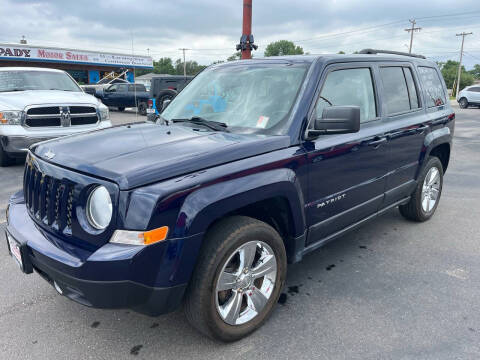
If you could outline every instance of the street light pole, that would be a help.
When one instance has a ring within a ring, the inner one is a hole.
[[[464,42],[465,36],[473,34],[471,33],[473,32],[467,33],[463,32],[459,34],[456,34],[456,36],[462,36],[462,40],[460,54],[459,61],[458,74],[456,88],[456,99],[458,96],[458,94],[460,90],[461,69],[461,67],[463,55]]]

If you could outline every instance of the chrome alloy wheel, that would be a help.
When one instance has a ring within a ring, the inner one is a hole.
[[[243,324],[253,319],[263,310],[274,290],[277,272],[277,262],[273,251],[270,246],[261,241],[250,241],[237,248],[226,262],[221,271],[216,284],[216,307],[219,314],[226,323],[232,325],[238,325]]]
[[[441,183],[439,169],[435,167],[430,168],[425,177],[424,182],[422,188],[421,199],[422,203],[422,208],[424,212],[428,213],[434,208],[439,196]]]

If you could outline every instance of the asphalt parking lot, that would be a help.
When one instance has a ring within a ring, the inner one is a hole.
[[[457,119],[453,152],[444,183],[442,198],[436,214],[429,222],[420,224],[408,222],[394,209],[383,217],[305,257],[302,262],[289,267],[283,305],[279,304],[268,322],[258,332],[234,344],[219,344],[203,337],[190,327],[181,310],[155,319],[126,310],[109,311],[86,308],[58,295],[53,288],[36,274],[24,276],[7,253],[3,231],[0,235],[0,359],[162,359],[167,358],[224,359],[274,359],[298,358],[310,359],[480,359],[480,108],[462,110],[456,107]],[[0,169],[0,225],[5,221],[4,212],[9,195],[21,187],[23,163],[12,167]],[[116,124],[136,120],[132,111],[123,113],[112,112],[112,119]]]

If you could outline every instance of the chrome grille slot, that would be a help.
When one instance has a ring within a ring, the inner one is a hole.
[[[26,127],[65,127],[85,125],[92,125],[98,123],[99,119],[95,106],[81,105],[74,105],[70,106],[66,105],[59,105],[57,106],[36,106],[27,108],[24,123]]]
[[[31,163],[27,163],[25,168],[24,179],[24,193],[26,206],[31,216],[58,231],[70,234],[72,222],[72,213],[74,201],[73,195],[74,191],[74,184],[44,174]]]

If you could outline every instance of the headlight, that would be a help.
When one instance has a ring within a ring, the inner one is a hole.
[[[107,189],[103,186],[98,186],[91,192],[88,198],[86,210],[87,218],[91,226],[99,230],[103,230],[109,225],[112,218],[112,203],[110,195]]]
[[[109,120],[109,111],[108,107],[107,107],[102,104],[99,108],[100,120],[103,121]]]
[[[0,125],[20,125],[21,123],[22,116],[23,112],[21,111],[2,111],[4,112],[0,112]]]

